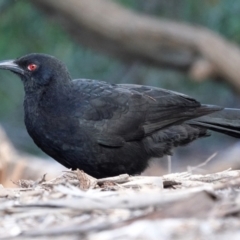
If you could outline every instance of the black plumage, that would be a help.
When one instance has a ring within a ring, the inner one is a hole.
[[[10,70],[20,76],[24,85],[25,93],[24,106],[26,127],[29,134],[40,149],[68,168],[74,169],[78,168],[97,178],[112,176],[124,173],[133,174],[140,174],[147,166],[150,158],[163,156],[171,153],[172,148],[187,144],[198,138],[210,135],[208,129],[224,133],[236,137],[240,137],[240,110],[230,109],[209,105],[203,105],[191,97],[175,92],[153,87],[130,84],[109,84],[101,81],[82,79],[71,80],[70,76],[64,64],[52,56],[41,54],[30,54],[15,60],[0,62],[0,68]]]

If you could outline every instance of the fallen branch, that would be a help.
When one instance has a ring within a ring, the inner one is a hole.
[[[240,49],[217,34],[205,28],[160,19],[131,11],[111,1],[105,0],[71,0],[67,1],[63,0],[56,1],[52,0],[36,0],[31,2],[35,4],[51,17],[58,17],[59,21],[66,29],[79,43],[107,53],[127,61],[140,61],[148,64],[175,69],[189,73],[196,79],[203,79],[207,77],[217,76],[225,79],[236,90],[240,93],[240,83],[239,79],[240,73]]]

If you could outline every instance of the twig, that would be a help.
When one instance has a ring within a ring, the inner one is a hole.
[[[192,173],[193,171],[202,167],[208,164],[218,153],[219,152],[217,152],[213,154],[202,163],[198,165],[193,167],[192,166],[188,166],[188,168],[187,166],[188,172]]]

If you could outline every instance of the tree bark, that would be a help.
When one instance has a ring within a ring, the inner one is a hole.
[[[94,49],[99,50],[127,61],[140,61],[146,64],[154,65],[160,67],[170,68],[190,73],[191,77],[195,79],[204,79],[208,77],[220,77],[227,81],[236,90],[240,93],[240,49],[234,44],[229,42],[219,35],[205,28],[197,26],[192,26],[186,23],[180,23],[162,19],[134,12],[108,0],[37,0],[31,2],[39,7],[51,17],[58,18],[66,29],[78,42]]]

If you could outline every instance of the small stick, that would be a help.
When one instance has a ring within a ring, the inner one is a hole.
[[[218,153],[219,152],[216,152],[213,154],[202,163],[194,167],[189,166],[188,169],[189,172],[193,172],[192,171],[202,167],[209,163]]]

